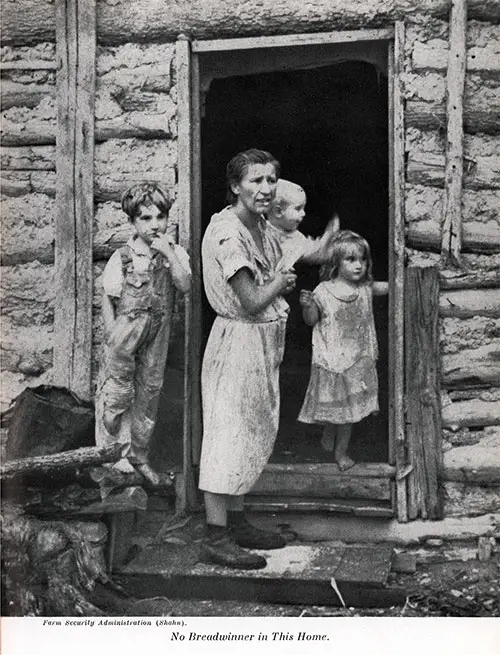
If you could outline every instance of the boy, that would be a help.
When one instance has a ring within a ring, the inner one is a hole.
[[[267,217],[269,222],[279,231],[283,256],[278,265],[277,270],[290,270],[299,259],[310,264],[321,264],[327,260],[327,251],[331,238],[339,229],[339,220],[336,214],[328,224],[321,238],[315,239],[306,236],[297,230],[305,215],[306,195],[304,189],[300,186],[287,180],[279,179],[276,188],[276,192]]]
[[[96,441],[101,446],[118,441],[125,444],[123,458],[115,467],[124,472],[138,470],[151,485],[157,486],[168,481],[152,469],[148,461],[149,442],[154,427],[166,360],[174,295],[174,288],[184,294],[190,289],[191,274],[187,252],[166,233],[171,200],[157,184],[143,183],[131,187],[122,195],[122,208],[135,229],[135,233],[124,246],[114,252],[103,271],[103,290],[102,313],[105,333],[104,356],[96,405]]]

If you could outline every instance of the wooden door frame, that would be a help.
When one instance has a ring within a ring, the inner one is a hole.
[[[178,105],[178,183],[178,200],[181,240],[191,253],[194,283],[192,291],[186,299],[186,318],[184,406],[184,458],[183,505],[188,508],[196,505],[196,490],[194,486],[193,466],[198,460],[201,442],[201,390],[200,386],[202,354],[201,267],[201,241],[202,219],[201,215],[200,60],[204,54],[240,50],[281,47],[292,48],[314,45],[342,44],[363,41],[388,41],[389,99],[389,266],[390,276],[389,315],[389,464],[396,464],[393,505],[397,505],[397,516],[400,521],[407,521],[406,498],[403,393],[403,332],[404,234],[404,117],[401,83],[401,76],[403,61],[404,23],[396,23],[394,27],[384,29],[362,30],[189,42],[184,36],[177,41]]]

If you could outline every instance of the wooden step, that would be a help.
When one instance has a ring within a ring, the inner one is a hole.
[[[301,496],[289,496],[247,495],[245,499],[245,507],[251,511],[260,512],[319,512],[348,514],[359,517],[364,516],[384,518],[391,518],[395,515],[389,501],[353,499],[354,500],[329,498],[305,498]]]
[[[306,498],[336,498],[383,500],[389,501],[391,497],[391,481],[394,477],[395,471],[394,467],[387,464],[367,464],[359,463],[347,471],[342,472],[335,463],[313,464],[274,464],[268,464],[252,490],[252,494],[256,495],[297,496],[301,495]]]
[[[257,571],[239,571],[198,561],[198,544],[175,545],[170,543],[153,545],[146,548],[129,564],[118,572],[113,578],[129,592],[137,597],[163,596],[180,598],[219,599],[261,602],[341,606],[343,601],[348,607],[379,607],[404,603],[405,595],[404,590],[385,587],[391,567],[392,548],[384,546],[349,546],[338,543],[315,545],[292,544],[276,551],[257,551],[267,559],[267,567]],[[340,593],[335,591],[335,585]]]

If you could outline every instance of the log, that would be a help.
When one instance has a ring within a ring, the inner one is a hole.
[[[462,350],[458,353],[454,354],[444,354],[441,359],[442,373],[442,382],[448,388],[454,388],[466,386],[483,386],[499,384],[500,378],[500,343],[493,343],[469,350]]]
[[[115,462],[120,459],[122,447],[119,443],[103,447],[89,447],[48,455],[18,459],[5,463],[0,470],[0,478],[5,481],[12,480],[20,476],[51,475],[58,472],[78,469],[105,463]]]
[[[408,157],[407,170],[407,181],[413,184],[419,184],[439,187],[443,187],[445,174],[445,156],[434,153],[411,152]],[[500,189],[500,156],[484,156],[466,160],[464,187],[471,189]]]
[[[467,401],[454,402],[442,408],[441,413],[443,427],[456,429],[462,427],[469,427],[476,426],[480,427],[496,425],[500,425],[500,402],[493,402],[478,400],[469,400]]]
[[[432,44],[419,42],[415,42],[412,54],[412,66],[414,70],[446,70],[448,59],[448,49],[446,41],[442,40],[435,40]],[[477,71],[483,71],[495,74],[500,72],[500,64],[498,56],[498,51],[495,45],[478,47],[474,46],[468,49],[466,61],[466,69],[468,72]],[[470,14],[472,8],[469,0],[469,18],[473,18]]]
[[[500,267],[499,269],[486,271],[463,271],[459,270],[449,271],[440,271],[440,288],[444,290],[472,289],[495,288],[500,287]]]
[[[454,447],[444,453],[444,466],[443,479],[447,481],[466,483],[470,485],[500,485],[500,440],[498,435],[492,434],[483,437],[479,443]]]
[[[342,0],[315,0],[305,3],[300,0],[289,0],[285,5],[269,0],[251,4],[246,0],[236,0],[232,3],[209,0],[187,0],[181,3],[159,2],[155,0],[116,1],[98,4],[97,23],[100,43],[120,44],[133,41],[162,42],[173,40],[181,33],[188,33],[194,38],[219,38],[260,34],[280,34],[349,29],[383,26],[414,16],[435,17],[447,19],[452,0],[421,0],[412,4],[405,0],[372,0],[368,3],[346,3]],[[51,0],[4,0],[1,36],[4,44],[21,45],[55,40],[54,9]],[[500,22],[500,7],[495,0],[469,0],[469,18],[494,22]]]
[[[500,485],[490,486],[485,487],[477,485],[470,485],[466,483],[450,482],[444,482],[443,486],[445,499],[445,512],[447,516],[479,516],[500,510]]]
[[[439,298],[439,313],[441,317],[462,318],[470,318],[476,316],[484,316],[494,318],[500,317],[500,289],[482,289],[480,292],[470,289],[458,291],[441,291]]]
[[[112,492],[102,501],[99,488],[85,488],[75,484],[64,488],[55,490],[39,489],[29,489],[20,500],[23,509],[30,514],[43,517],[56,516],[95,515],[147,509],[147,493],[139,486],[134,486]]]
[[[462,251],[467,253],[486,254],[500,253],[500,226],[490,223],[464,223],[462,227]],[[440,226],[436,221],[430,220],[410,222],[406,230],[407,246],[421,250],[430,250],[436,252],[440,252],[441,238],[441,231]]]
[[[6,80],[2,82],[2,111],[15,107],[19,107],[34,108],[47,96],[55,97],[55,88],[51,85],[25,84]]]
[[[421,129],[427,131],[438,129],[442,129],[446,122],[446,108],[445,103],[435,103],[413,100],[409,100],[406,104],[406,123],[407,127],[412,127]],[[500,134],[500,107],[496,106],[464,106],[463,125],[464,131],[470,134],[480,133],[493,134]]]
[[[453,0],[451,9],[449,47],[447,78],[447,107],[446,158],[444,187],[445,191],[441,245],[441,252],[443,261],[450,261],[458,265],[462,246],[462,205],[461,201],[464,169],[464,162],[463,101],[465,85],[467,14],[467,0]]]
[[[45,146],[32,146],[10,147],[4,147],[0,148],[0,163],[2,170],[46,170],[55,171],[55,147],[51,145]]]

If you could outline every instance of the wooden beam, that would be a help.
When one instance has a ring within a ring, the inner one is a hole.
[[[477,289],[492,288],[496,288],[500,287],[500,269],[483,271],[462,271],[455,269],[453,272],[445,270],[440,270],[440,286],[442,290]]]
[[[59,67],[57,78],[58,117],[56,199],[57,205],[55,251],[55,278],[57,286],[54,313],[54,382],[71,390],[84,399],[90,398],[91,392],[92,317],[92,264],[94,125],[95,70],[96,52],[96,11],[95,0],[56,0],[56,44]]]
[[[268,463],[265,468],[265,471],[271,473],[292,474],[298,474],[314,476],[320,475],[329,477],[333,476],[350,477],[359,477],[376,478],[393,479],[396,473],[395,467],[389,464],[381,463],[364,463],[360,462],[346,471],[341,471],[336,463],[316,463],[312,464],[300,463],[289,464],[275,463]]]
[[[481,133],[492,134],[500,134],[500,107],[492,102],[478,106],[472,104],[473,100],[470,99],[468,105],[465,99],[463,122],[464,131],[469,134]],[[441,103],[427,102],[416,100],[408,100],[406,107],[406,123],[408,127],[414,127],[426,131],[445,128],[446,123],[446,103]]]
[[[246,38],[235,38],[199,41],[195,40],[192,44],[192,51],[196,53],[217,52],[263,48],[290,47],[308,45],[320,45],[352,42],[389,40],[393,38],[394,31],[391,27],[387,29],[357,30],[329,32],[308,34],[295,34],[276,36],[269,36]]]
[[[438,310],[439,284],[439,275],[437,267],[429,267],[423,268],[409,267],[406,272],[405,289],[405,339],[406,347],[405,358],[406,374],[405,378],[407,446],[409,459],[408,463],[412,468],[408,476],[408,511],[410,519],[421,518],[437,519],[442,517],[442,504],[440,484],[442,468],[441,417],[440,392]]]
[[[463,128],[463,101],[465,85],[466,50],[467,12],[467,0],[452,0],[450,23],[449,50],[447,78],[447,131],[446,154],[444,213],[441,252],[444,262],[450,261],[458,265],[460,261],[461,243],[461,208],[463,172],[463,157],[464,153],[463,144],[464,135]]]
[[[465,400],[463,401],[453,402],[443,407],[441,412],[443,427],[448,428],[473,427],[471,426],[481,427],[495,425],[500,425],[500,402],[476,400]]]
[[[479,222],[470,223],[469,222],[462,224],[462,252],[482,254],[492,254],[500,252],[500,227],[495,224],[487,224]],[[408,226],[406,232],[408,246],[417,249],[430,250],[436,252],[440,252],[441,240],[441,233],[439,224],[435,221],[431,220],[425,220],[421,221],[413,221]]]
[[[443,187],[445,182],[445,171],[446,163],[445,156],[434,152],[410,152],[408,156],[407,171],[407,181],[412,184],[418,184],[435,187]],[[476,156],[472,159],[467,159],[467,164],[464,174],[463,184],[465,188],[474,190],[491,189],[500,189],[500,160],[498,156]]]
[[[193,172],[192,141],[192,93],[191,46],[189,41],[186,37],[181,35],[176,43],[177,91],[178,151],[178,174],[177,201],[180,226],[180,239],[182,244],[192,255],[192,176]],[[194,317],[193,296],[191,292],[185,295],[185,342],[184,349],[185,369],[184,373],[183,458],[183,479],[185,487],[183,497],[188,508],[196,505],[196,493],[192,465],[192,453],[191,432],[193,418],[192,414],[193,372],[193,363],[191,349],[192,332],[196,329],[193,322]]]
[[[443,355],[441,360],[442,364],[442,383],[448,388],[474,387],[495,386],[500,382],[500,344],[495,342],[471,349],[461,350],[457,353]]]
[[[404,231],[405,148],[404,97],[404,85],[403,81],[404,63],[405,28],[403,22],[397,22],[395,28],[395,38],[389,49],[389,80],[393,80],[389,93],[389,129],[390,163],[389,179],[390,215],[389,270],[390,279],[389,304],[389,363],[390,463],[395,463],[397,472],[401,473],[407,467],[403,401],[404,393],[404,269],[405,243]],[[397,515],[399,520],[403,522],[408,520],[405,477],[397,477],[396,484]]]

